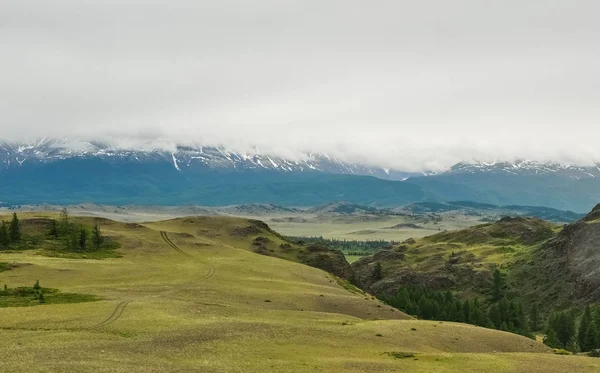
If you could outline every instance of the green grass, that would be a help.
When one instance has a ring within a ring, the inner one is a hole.
[[[57,250],[43,249],[38,252],[40,256],[41,255],[49,257],[69,259],[96,259],[119,258],[123,255],[114,250],[116,249],[102,249],[95,251],[86,251],[80,252],[70,251],[59,249]]]
[[[35,291],[32,287],[19,287],[17,288],[4,290],[0,290],[0,307],[23,307],[36,306],[50,304],[60,304],[77,303],[98,301],[100,298],[94,295],[70,293],[63,293],[56,289],[44,288],[41,289],[44,299],[43,304],[39,299],[39,292]]]
[[[112,222],[103,224],[103,230],[122,245],[118,251],[123,257],[100,260],[45,257],[31,251],[0,253],[0,262],[32,263],[0,274],[0,280],[14,287],[30,287],[39,277],[44,285],[67,293],[88,294],[100,297],[101,301],[64,304],[46,304],[39,307],[5,307],[0,310],[0,358],[3,370],[14,372],[171,372],[196,371],[216,373],[237,372],[396,372],[555,372],[584,373],[600,369],[600,360],[575,356],[559,356],[538,342],[511,334],[462,324],[429,322],[410,319],[404,313],[385,307],[371,296],[356,292],[324,271],[277,257],[256,254],[250,248],[255,237],[231,234],[249,225],[248,220],[228,218],[190,218],[134,226]],[[390,350],[415,354],[416,358],[399,359],[389,355]],[[160,231],[165,231],[180,251],[168,246],[161,237]],[[276,243],[278,238],[274,234],[260,233]]]
[[[351,264],[359,260],[364,256],[360,255],[345,255],[347,261]]]
[[[11,270],[13,267],[11,263],[5,262],[0,262],[0,272],[7,271],[7,270]]]

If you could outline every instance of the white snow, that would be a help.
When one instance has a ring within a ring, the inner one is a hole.
[[[175,168],[179,171],[181,171],[181,170],[178,164],[177,158],[176,158],[174,153],[172,153],[172,157]]]
[[[273,166],[273,167],[277,168],[279,167],[271,158],[267,156],[267,158]]]

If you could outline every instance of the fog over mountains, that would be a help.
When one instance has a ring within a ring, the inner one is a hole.
[[[0,142],[0,201],[6,204],[43,203],[73,203],[90,202],[112,204],[150,204],[175,205],[194,204],[212,206],[253,203],[273,203],[285,206],[310,206],[339,201],[375,206],[398,206],[410,203],[428,201],[443,202],[460,200],[494,204],[544,206],[580,212],[585,211],[600,198],[600,167],[573,165],[555,162],[547,163],[526,160],[514,162],[461,162],[444,171],[409,172],[353,162],[323,153],[308,153],[300,157],[287,158],[257,151],[245,152],[222,147],[180,146],[169,148],[152,148],[117,146],[104,142],[46,138],[33,142]]]

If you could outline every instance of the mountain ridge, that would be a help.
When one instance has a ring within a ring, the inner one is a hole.
[[[116,146],[100,141],[81,141],[45,138],[34,142],[12,143],[0,142],[0,201],[11,204],[37,204],[42,203],[75,204],[85,202],[105,204],[146,204],[175,205],[196,204],[216,206],[236,204],[275,204],[288,206],[314,206],[340,201],[375,207],[394,207],[416,202],[470,201],[498,205],[546,206],[557,209],[584,212],[600,198],[600,166],[583,166],[525,161],[518,163],[461,163],[446,171],[418,174],[357,164],[323,154],[307,154],[305,159],[294,160],[253,152],[232,151],[222,147],[175,147],[170,150],[151,147]]]

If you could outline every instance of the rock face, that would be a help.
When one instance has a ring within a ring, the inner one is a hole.
[[[545,244],[540,250],[542,266],[549,274],[555,276],[560,273],[567,281],[566,285],[572,288],[574,298],[586,303],[600,301],[600,204],[598,204],[586,217],[578,222],[566,226],[556,237]]]

